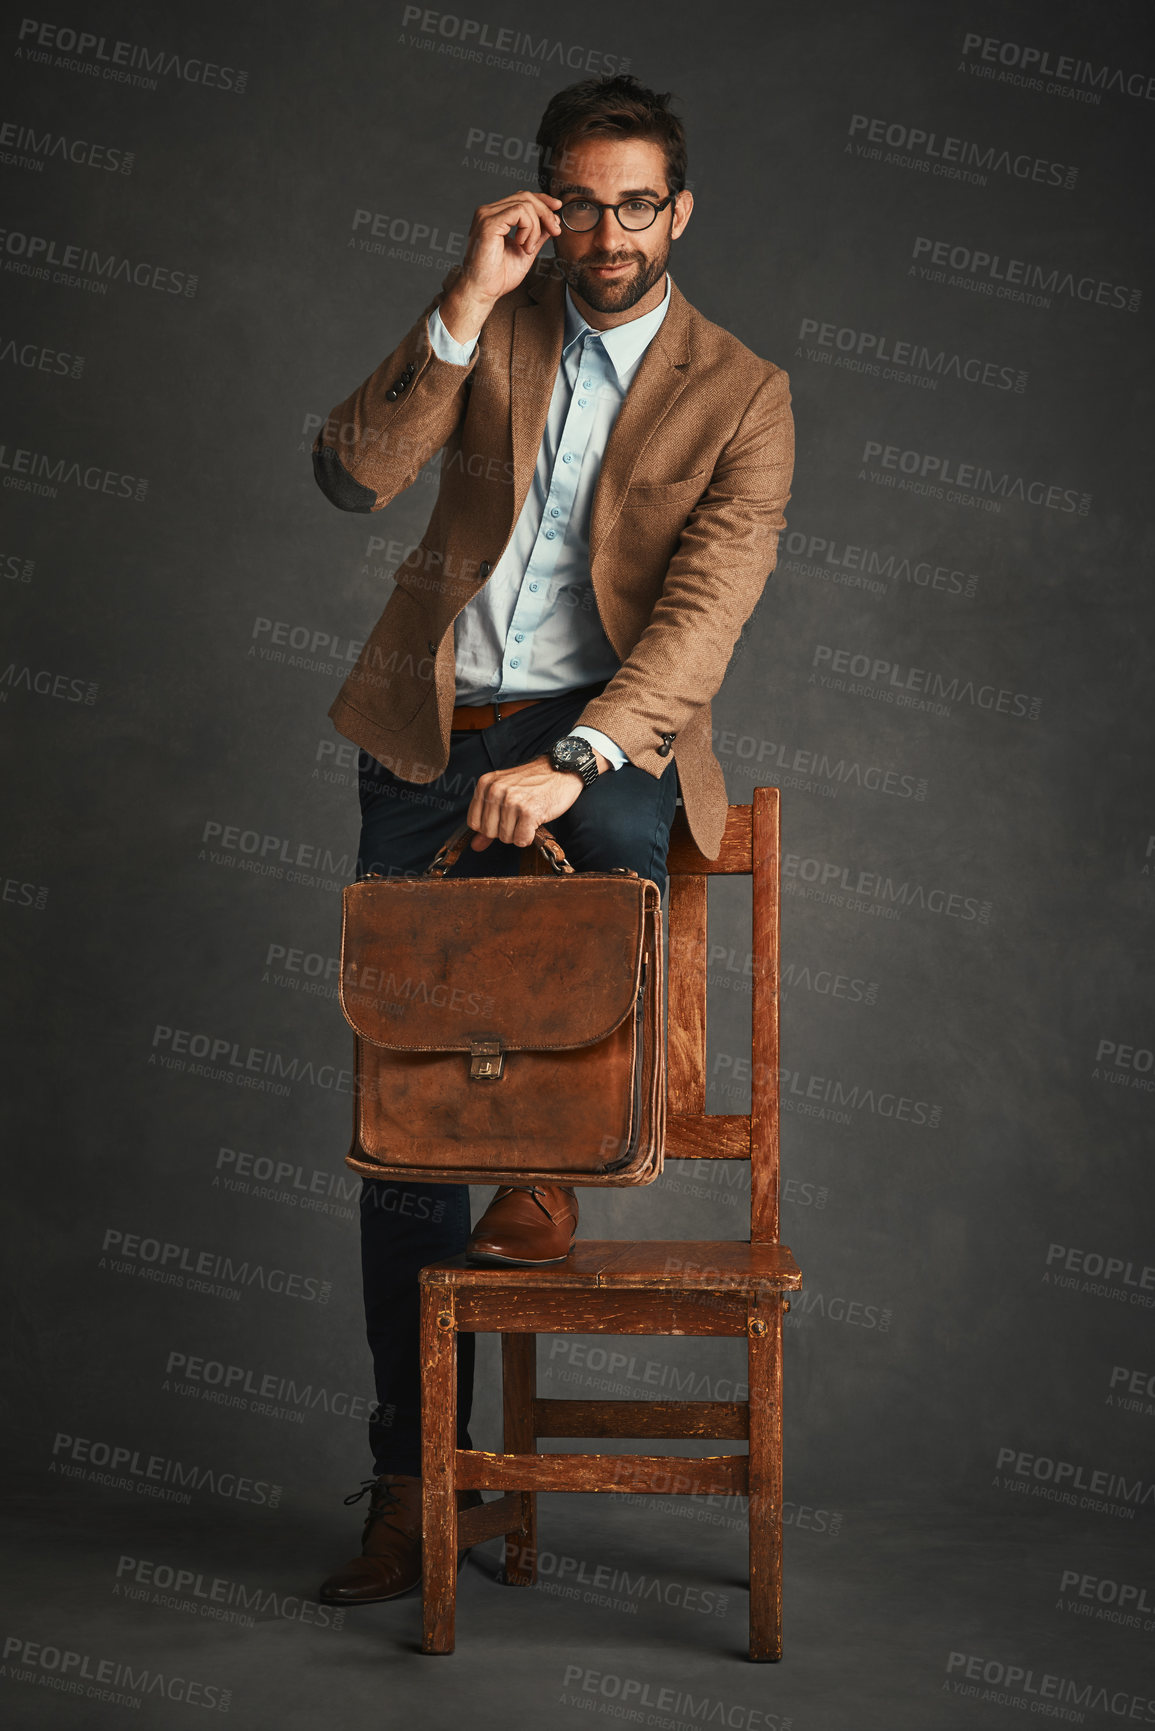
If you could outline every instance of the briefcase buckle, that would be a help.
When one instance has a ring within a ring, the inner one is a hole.
[[[470,1044],[470,1079],[495,1081],[502,1078],[504,1061],[504,1053],[499,1040],[472,1040]]]

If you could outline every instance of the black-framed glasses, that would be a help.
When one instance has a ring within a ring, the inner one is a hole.
[[[574,232],[588,232],[597,228],[605,211],[613,211],[620,226],[628,231],[635,232],[646,229],[654,223],[659,212],[676,201],[677,194],[670,194],[659,203],[643,198],[632,198],[616,204],[603,204],[589,199],[579,198],[563,203],[557,213],[564,226]]]

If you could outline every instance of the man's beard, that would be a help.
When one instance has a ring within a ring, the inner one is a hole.
[[[650,260],[644,253],[622,251],[585,258],[579,263],[567,261],[558,256],[559,266],[570,288],[595,310],[602,313],[615,313],[625,311],[637,304],[661,278],[667,267],[670,249],[669,240],[659,256]],[[609,281],[602,281],[591,274],[591,267],[637,261],[638,267],[631,275]]]

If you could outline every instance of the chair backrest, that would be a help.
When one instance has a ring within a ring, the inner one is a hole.
[[[678,810],[669,847],[669,951],[666,1154],[672,1158],[749,1159],[751,1168],[751,1242],[765,1244],[779,1243],[779,789],[758,786],[749,806],[731,806],[718,859],[706,859],[694,845],[682,810]],[[752,881],[751,1046],[751,1109],[749,1115],[706,1113],[707,901],[709,875],[749,875]]]

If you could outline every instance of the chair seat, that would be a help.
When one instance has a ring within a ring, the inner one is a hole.
[[[778,1292],[799,1290],[803,1278],[788,1245],[727,1241],[579,1240],[564,1261],[537,1268],[470,1264],[463,1256],[428,1265],[421,1271],[421,1283],[462,1288],[581,1289],[719,1292]]]

